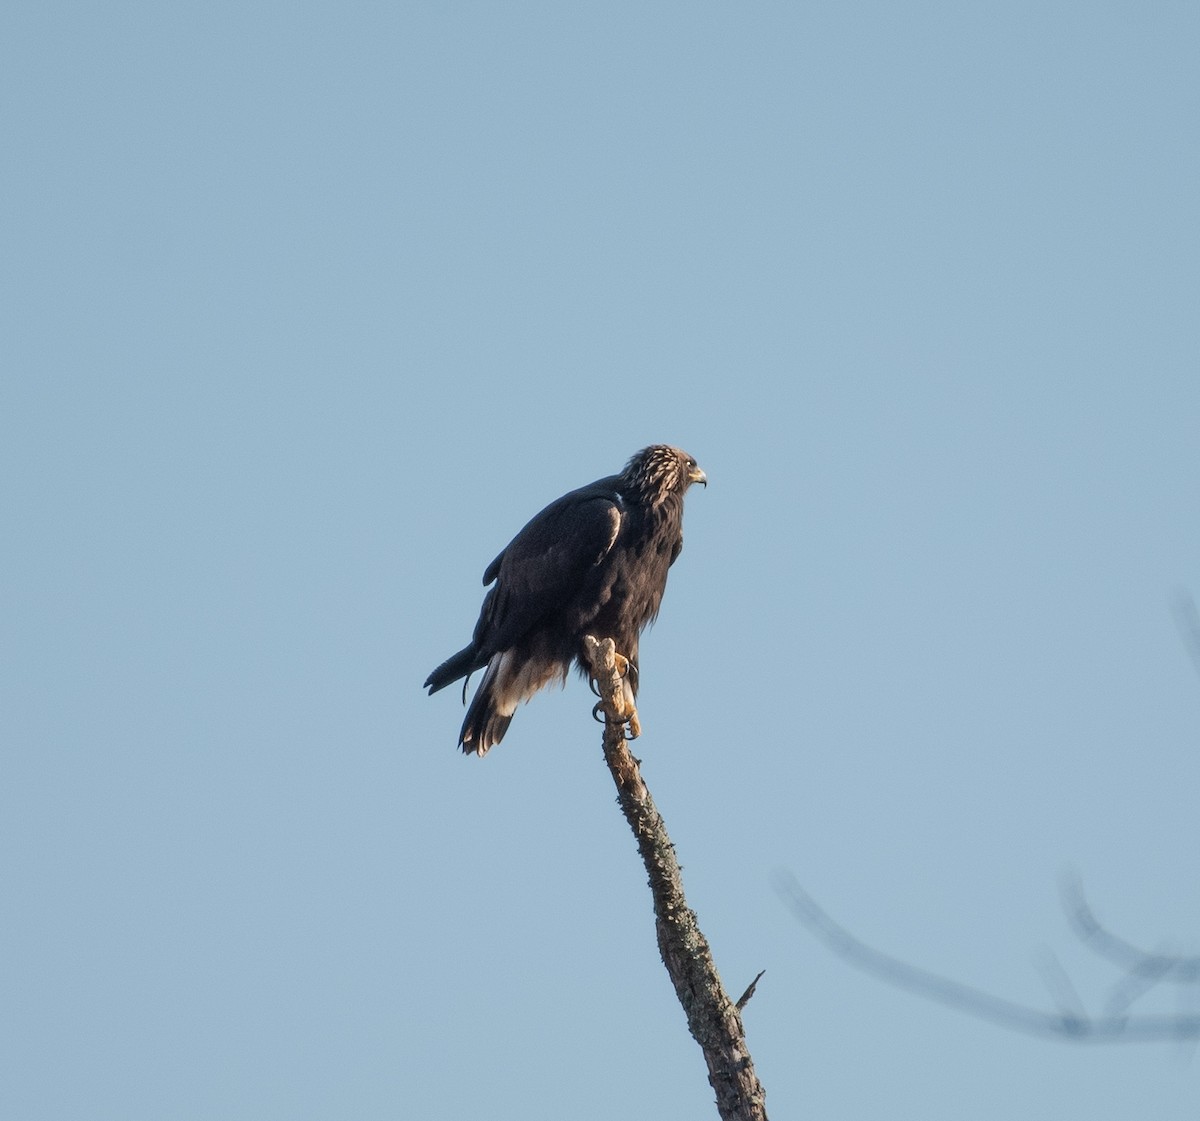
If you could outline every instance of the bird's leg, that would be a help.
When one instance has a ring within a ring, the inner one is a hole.
[[[640,735],[641,727],[634,701],[633,683],[629,678],[630,670],[636,675],[637,667],[630,659],[616,651],[612,638],[600,640],[590,635],[584,635],[581,661],[590,669],[589,681],[593,691],[602,699],[592,709],[593,718],[602,723],[628,729],[627,739],[633,739]]]
[[[623,679],[632,675],[633,681],[637,682],[639,674],[638,668],[635,662],[615,651],[615,656],[618,675]]]
[[[618,652],[614,652],[615,666],[618,675],[622,678],[623,692],[623,697],[627,711],[624,722],[629,727],[628,739],[636,739],[641,733],[641,727],[633,696],[632,683],[629,679],[631,673],[635,682],[638,674],[637,665],[630,659]]]
[[[615,663],[618,676],[624,679],[630,671],[637,677],[637,668],[634,663],[618,652],[614,652]],[[597,697],[602,697],[595,677],[589,673],[587,677],[590,691]]]

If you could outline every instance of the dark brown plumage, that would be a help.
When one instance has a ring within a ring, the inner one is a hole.
[[[481,668],[486,672],[468,708],[458,742],[465,752],[483,754],[504,737],[517,705],[554,680],[566,680],[571,664],[581,659],[583,634],[612,639],[634,667],[625,680],[630,704],[637,693],[638,636],[659,612],[669,570],[682,549],[683,496],[692,482],[707,483],[694,458],[674,447],[653,444],[632,457],[623,471],[562,496],[535,516],[485,570],[482,582],[489,585],[471,643],[432,671],[425,683],[431,694]]]

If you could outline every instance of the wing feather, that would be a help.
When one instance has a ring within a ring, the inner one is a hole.
[[[484,576],[495,580],[475,638],[494,650],[504,650],[521,639],[544,619],[565,606],[577,594],[589,570],[602,561],[612,549],[620,533],[623,517],[621,501],[613,490],[601,490],[594,485],[561,497],[534,517],[489,566]]]

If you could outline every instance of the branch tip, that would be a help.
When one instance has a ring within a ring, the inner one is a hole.
[[[765,969],[759,972],[735,1004],[736,1009],[740,1011],[744,1008],[751,998],[754,996],[758,982],[765,973]]]

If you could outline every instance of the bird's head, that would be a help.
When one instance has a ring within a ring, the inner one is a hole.
[[[626,466],[624,475],[628,484],[643,495],[653,505],[658,505],[672,496],[682,496],[692,483],[708,484],[706,476],[693,457],[681,449],[667,445],[651,445],[635,454]]]

